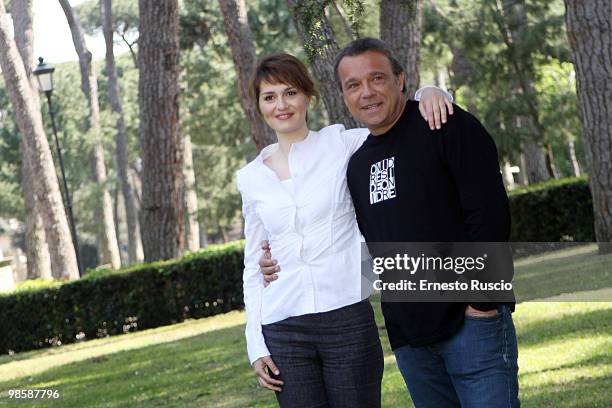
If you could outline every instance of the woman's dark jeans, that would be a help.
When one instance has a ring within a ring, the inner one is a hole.
[[[281,408],[293,407],[368,408],[380,408],[382,374],[384,365],[382,349],[372,307],[368,300],[327,312],[291,317],[279,322],[263,326],[263,334],[272,358],[280,372],[279,377],[283,382],[282,391],[275,393]]]

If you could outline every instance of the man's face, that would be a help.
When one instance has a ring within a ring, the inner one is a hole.
[[[345,56],[338,65],[338,73],[342,86],[342,91],[345,103],[354,117],[368,127],[371,133],[375,135],[384,133],[390,129],[400,116],[406,103],[402,91],[404,80],[404,73],[397,76],[393,74],[390,60],[384,55],[375,51],[368,51],[356,56]]]

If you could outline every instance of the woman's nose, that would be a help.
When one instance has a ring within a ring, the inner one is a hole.
[[[286,108],[287,106],[286,102],[284,101],[284,97],[281,96],[277,98],[277,109],[281,110]]]

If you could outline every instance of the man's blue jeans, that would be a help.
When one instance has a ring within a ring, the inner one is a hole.
[[[511,312],[507,306],[501,306],[497,317],[474,317],[466,316],[463,326],[452,338],[432,345],[420,347],[403,346],[395,350],[397,364],[409,390],[416,408],[444,408],[448,407],[479,408],[512,408],[519,407],[518,390],[517,340]]]

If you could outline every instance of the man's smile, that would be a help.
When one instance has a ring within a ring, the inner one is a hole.
[[[380,103],[374,103],[363,106],[360,108],[363,110],[371,111],[376,110],[382,105],[382,102],[378,102]]]

